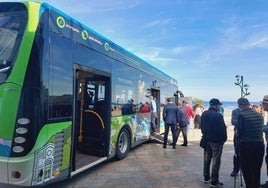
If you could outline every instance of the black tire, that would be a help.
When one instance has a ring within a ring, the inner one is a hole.
[[[130,149],[130,137],[129,133],[126,129],[122,129],[120,133],[117,141],[116,150],[116,156],[115,156],[117,160],[119,160],[123,159],[127,156]]]

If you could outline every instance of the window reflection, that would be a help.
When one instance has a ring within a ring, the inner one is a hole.
[[[19,11],[13,12],[8,10],[8,7],[1,7],[0,16],[0,83],[4,82],[7,78],[10,72],[12,67],[11,68],[12,65],[15,61],[16,54],[18,51],[24,31],[26,24],[27,19],[27,15],[26,11]]]
[[[51,64],[49,68],[50,75],[49,90],[48,88],[49,94],[49,119],[58,118],[72,117],[73,98],[72,91],[73,84],[72,77],[72,56],[71,49],[72,51],[71,41],[59,36],[53,35],[52,38],[51,49],[52,47],[51,54]]]

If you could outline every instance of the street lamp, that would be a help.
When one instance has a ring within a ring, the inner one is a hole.
[[[248,92],[249,86],[249,84],[243,84],[243,76],[237,75],[234,77],[236,78],[236,82],[235,85],[238,85],[241,89],[241,97],[244,97],[250,94],[250,92]],[[244,90],[245,88],[245,92]]]

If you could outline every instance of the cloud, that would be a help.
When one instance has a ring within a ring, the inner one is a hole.
[[[163,67],[170,63],[175,62],[175,59],[171,57],[168,57],[161,55],[167,50],[163,48],[157,48],[151,47],[146,49],[146,53],[144,53],[144,50],[137,52],[136,54],[143,59],[152,64],[157,65]]]
[[[245,42],[241,43],[241,47],[242,49],[259,48],[268,49],[268,33],[262,34],[263,33],[259,33],[255,34],[251,36],[249,36],[249,37]]]
[[[76,3],[76,2],[72,0],[66,1],[63,3],[60,1],[48,0],[44,1],[58,8],[62,9],[70,14],[90,14],[101,13],[106,12],[104,13],[125,9],[129,9],[137,6],[141,4],[142,2],[143,1],[136,0],[130,1],[132,2],[121,0],[108,0],[104,3],[103,1],[95,0],[84,1],[80,3]],[[73,5],[75,2],[76,4],[74,9]]]
[[[241,17],[231,16],[223,21],[222,30],[222,37],[221,44],[229,48],[224,48],[230,50],[224,51],[228,53],[233,52],[239,50],[247,50],[253,48],[259,48],[268,49],[268,24],[257,18],[251,15],[251,17]]]
[[[162,26],[161,27],[169,24],[170,22],[171,24],[172,19],[167,18],[165,19],[160,19],[154,20],[150,22],[149,22],[146,24],[145,24],[144,28],[147,28],[154,27],[154,28],[158,26]]]
[[[201,49],[197,46],[177,46],[171,49],[171,53],[174,55],[178,55],[182,54],[189,53],[193,52],[199,49]]]

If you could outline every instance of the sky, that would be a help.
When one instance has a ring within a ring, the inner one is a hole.
[[[236,80],[235,75],[242,75],[244,84],[249,84],[249,89],[250,95],[246,96],[251,102],[256,102],[261,101],[264,95],[268,94],[268,5],[267,0],[155,0],[78,0],[46,0],[42,2],[47,2],[72,17],[86,25],[95,31],[136,55],[162,71],[175,78],[179,84],[179,89],[183,92],[185,96],[200,99],[206,101],[216,97],[222,101],[235,101],[241,96],[241,90],[239,86],[235,85]]]

